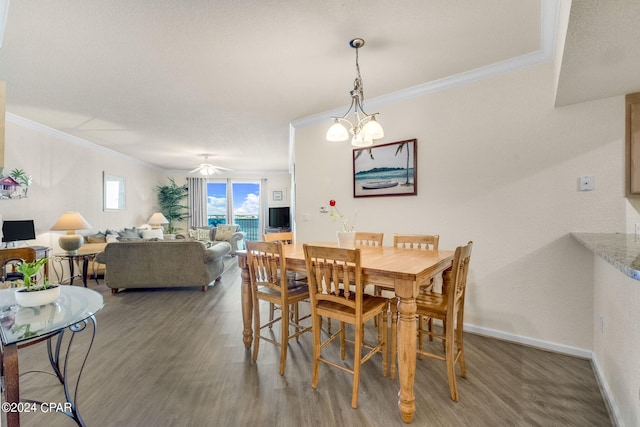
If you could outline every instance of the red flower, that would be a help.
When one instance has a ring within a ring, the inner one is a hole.
[[[330,199],[329,204],[331,207],[335,207],[336,206],[336,202],[335,200],[331,200]]]

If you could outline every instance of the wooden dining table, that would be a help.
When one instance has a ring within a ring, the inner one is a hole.
[[[422,286],[452,267],[454,252],[446,250],[428,251],[398,248],[390,246],[358,246],[361,252],[363,283],[376,285],[393,292],[398,299],[397,345],[398,353],[398,370],[400,387],[398,405],[403,423],[411,423],[415,412],[414,380],[416,365],[416,299]],[[250,280],[245,251],[237,251],[238,264],[242,270],[242,292],[243,340],[246,348],[250,350],[253,338],[252,325],[252,304]],[[302,242],[294,245],[284,245],[284,252],[288,270],[295,272],[307,272]],[[309,243],[309,245],[336,247],[337,243],[319,242]],[[443,286],[447,285],[449,274],[444,274],[443,279]]]

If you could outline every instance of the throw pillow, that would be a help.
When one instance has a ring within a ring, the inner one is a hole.
[[[196,229],[196,235],[195,239],[199,240],[200,241],[209,241],[211,233],[209,229],[207,228],[205,229]]]
[[[98,232],[98,233],[91,235],[87,236],[86,238],[88,243],[105,243],[106,241],[106,236],[103,232]]]
[[[145,230],[141,230],[141,237],[144,239],[158,239],[162,240],[164,238],[163,235],[163,230],[161,229],[143,229]]]
[[[229,241],[237,229],[237,225],[224,225],[222,224],[217,226],[215,236],[215,240],[220,241]]]
[[[137,238],[141,238],[140,233],[141,232],[134,227],[130,229],[126,228],[125,227],[123,231],[118,232],[119,236],[119,237],[124,238],[133,239]]]

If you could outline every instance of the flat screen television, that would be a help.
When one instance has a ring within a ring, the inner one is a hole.
[[[269,227],[276,228],[290,228],[290,207],[269,207]]]
[[[36,238],[35,232],[34,221],[32,220],[5,220],[2,224],[2,242],[10,242],[32,240]]]

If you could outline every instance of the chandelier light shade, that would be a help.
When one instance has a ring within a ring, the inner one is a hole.
[[[76,234],[76,230],[89,229],[93,227],[84,219],[80,213],[74,212],[65,212],[50,229],[53,231],[66,231],[66,235],[61,235],[59,239],[59,244],[60,248],[66,251],[70,255],[77,255],[79,248],[84,244],[84,237],[80,235]]]
[[[168,224],[169,222],[167,218],[160,212],[157,212],[153,214],[152,215],[147,222],[149,224],[152,226],[152,229],[161,229],[163,224]]]
[[[359,37],[350,41],[350,46],[356,50],[356,68],[357,74],[354,84],[354,88],[350,91],[351,99],[351,105],[345,114],[340,117],[331,117],[334,121],[330,128],[328,129],[326,137],[327,141],[344,141],[351,137],[351,142],[353,146],[363,147],[373,145],[373,140],[383,138],[384,136],[384,130],[376,118],[379,113],[368,114],[363,110],[364,98],[364,93],[362,80],[359,67],[358,56],[358,49],[364,45],[365,41]],[[346,118],[353,110],[355,124]]]

